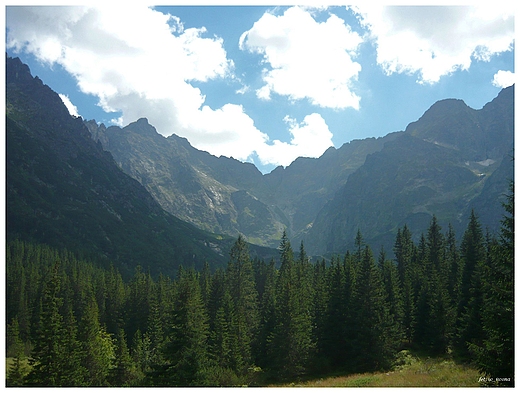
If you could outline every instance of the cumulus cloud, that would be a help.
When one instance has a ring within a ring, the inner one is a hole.
[[[223,155],[249,161],[255,152],[264,164],[287,165],[298,156],[307,155],[314,157],[323,153],[322,145],[330,145],[330,133],[324,121],[312,115],[304,120],[303,126],[291,125],[295,143],[289,144],[269,140],[268,135],[258,130],[241,105],[230,104],[214,109],[205,104],[205,95],[191,82],[204,82],[219,78],[236,78],[233,74],[234,64],[227,56],[222,39],[210,34],[204,27],[185,29],[178,17],[165,14],[139,4],[129,3],[124,7],[105,5],[98,7],[6,7],[7,47],[16,52],[25,51],[33,54],[43,63],[50,65],[58,64],[76,78],[79,89],[84,93],[98,97],[100,106],[107,112],[121,112],[122,116],[114,122],[121,127],[144,116],[166,137],[174,133],[187,138],[193,146],[218,156]],[[66,96],[61,97],[71,113],[78,112]],[[276,154],[281,147],[291,154],[281,157]],[[245,94],[249,88],[245,86],[236,94]],[[325,140],[318,141],[320,134]]]
[[[468,70],[473,60],[488,61],[495,54],[512,50],[514,38],[514,12],[511,3],[488,3],[482,2],[477,6],[384,6],[362,5],[351,8],[357,14],[362,25],[369,29],[370,37],[374,40],[377,51],[377,62],[387,74],[398,73],[418,74],[418,83],[435,83],[443,76],[458,70]]]
[[[350,107],[359,108],[359,98],[352,90],[352,81],[356,80],[362,66],[353,60],[362,41],[361,37],[350,29],[343,20],[332,14],[325,22],[317,23],[309,10],[298,7],[291,7],[279,16],[267,12],[247,31],[241,37],[239,43],[241,49],[256,53],[262,54],[267,67],[263,71],[263,86],[257,90],[257,96],[262,99],[270,99],[272,93],[287,96],[292,100],[307,99],[316,106],[338,109]]]
[[[514,84],[516,77],[514,72],[501,70],[494,75],[493,84],[493,85],[497,87],[504,88],[508,87]]]
[[[287,116],[283,119],[289,125],[289,131],[292,137],[290,143],[275,140],[272,144],[261,146],[258,152],[261,161],[264,164],[275,161],[280,165],[286,166],[300,156],[309,157],[318,157],[322,155],[328,147],[333,146],[332,139],[332,135],[325,121],[320,114],[314,113],[306,116],[300,124],[294,119]]]
[[[78,117],[80,116],[78,112],[78,111],[77,107],[73,104],[68,96],[63,94],[59,94],[59,96],[69,112],[70,115]]]

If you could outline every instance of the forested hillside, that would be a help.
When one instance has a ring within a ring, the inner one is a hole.
[[[207,265],[200,271],[182,268],[174,279],[163,276],[153,279],[149,273],[138,268],[130,281],[126,283],[115,268],[104,270],[65,251],[57,251],[47,246],[14,241],[7,246],[7,356],[12,359],[7,381],[10,386],[216,386],[263,385],[275,381],[295,380],[310,374],[347,373],[392,369],[400,350],[412,348],[433,356],[451,352],[457,361],[475,363],[488,385],[513,385],[513,309],[514,199],[511,185],[499,235],[483,232],[477,214],[472,212],[460,244],[456,242],[453,227],[441,228],[435,216],[417,244],[407,226],[400,228],[394,244],[395,259],[388,259],[384,251],[374,251],[364,243],[362,234],[358,232],[353,251],[334,257],[328,264],[324,259],[311,264],[302,243],[296,252],[285,234],[279,246],[281,265],[250,257],[247,244],[239,236],[231,250],[227,266],[212,273]]]

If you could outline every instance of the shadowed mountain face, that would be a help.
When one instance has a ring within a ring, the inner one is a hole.
[[[513,179],[513,163],[511,159],[513,144],[514,115],[513,111],[514,87],[502,91],[497,98],[480,110],[473,110],[459,100],[444,100],[435,104],[416,122],[409,125],[404,134],[385,146],[382,150],[368,156],[365,163],[352,175],[327,206],[320,211],[311,230],[305,240],[310,253],[336,253],[352,247],[358,228],[370,245],[379,247],[383,244],[387,251],[391,251],[397,228],[406,224],[417,236],[426,231],[434,214],[446,231],[449,222],[460,237],[466,227],[471,209],[475,209],[484,227],[494,231],[499,227],[502,208],[501,203],[507,190],[509,179]]]
[[[204,232],[165,212],[141,184],[121,170],[108,152],[94,142],[82,119],[71,117],[58,95],[38,79],[31,76],[29,68],[17,59],[6,58],[7,207],[7,240],[16,238],[81,252],[94,258],[112,262],[127,276],[132,275],[136,266],[140,265],[154,274],[162,273],[173,275],[180,264],[201,268],[206,260],[214,266],[224,266],[233,239],[223,239]]]

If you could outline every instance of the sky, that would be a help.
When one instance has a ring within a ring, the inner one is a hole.
[[[91,6],[9,6],[5,8],[6,53],[28,64],[32,72],[59,94],[71,114],[109,125],[124,126],[144,117],[165,137],[173,133],[186,138],[197,149],[253,163],[265,174],[280,165],[287,166],[298,157],[319,157],[331,146],[338,148],[351,140],[383,136],[391,132],[403,130],[438,100],[449,98],[463,99],[471,108],[479,109],[498,95],[501,89],[514,83],[514,2],[477,2],[473,5],[455,6],[391,6],[365,2],[355,6],[148,6],[140,2],[113,3],[105,1]]]

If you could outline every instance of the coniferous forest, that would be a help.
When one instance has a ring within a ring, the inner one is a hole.
[[[311,375],[389,370],[395,366],[400,351],[411,348],[433,357],[449,353],[459,362],[476,366],[488,384],[512,386],[514,382],[513,356],[514,196],[512,182],[498,234],[488,233],[481,225],[476,212],[472,212],[461,241],[457,242],[453,227],[441,228],[436,218],[432,219],[427,233],[413,235],[406,225],[398,230],[393,250],[373,250],[363,242],[363,234],[358,231],[354,249],[330,259],[310,261],[303,243],[295,247],[284,234],[279,246],[279,262],[251,258],[244,238],[238,237],[230,253],[227,268],[211,271],[209,262],[201,271],[180,268],[176,277],[154,276],[138,267],[129,282],[114,268],[102,268],[95,262],[67,251],[15,240],[7,243],[7,357],[14,359],[9,366],[7,384],[13,386],[260,386],[279,381],[292,381]]]

